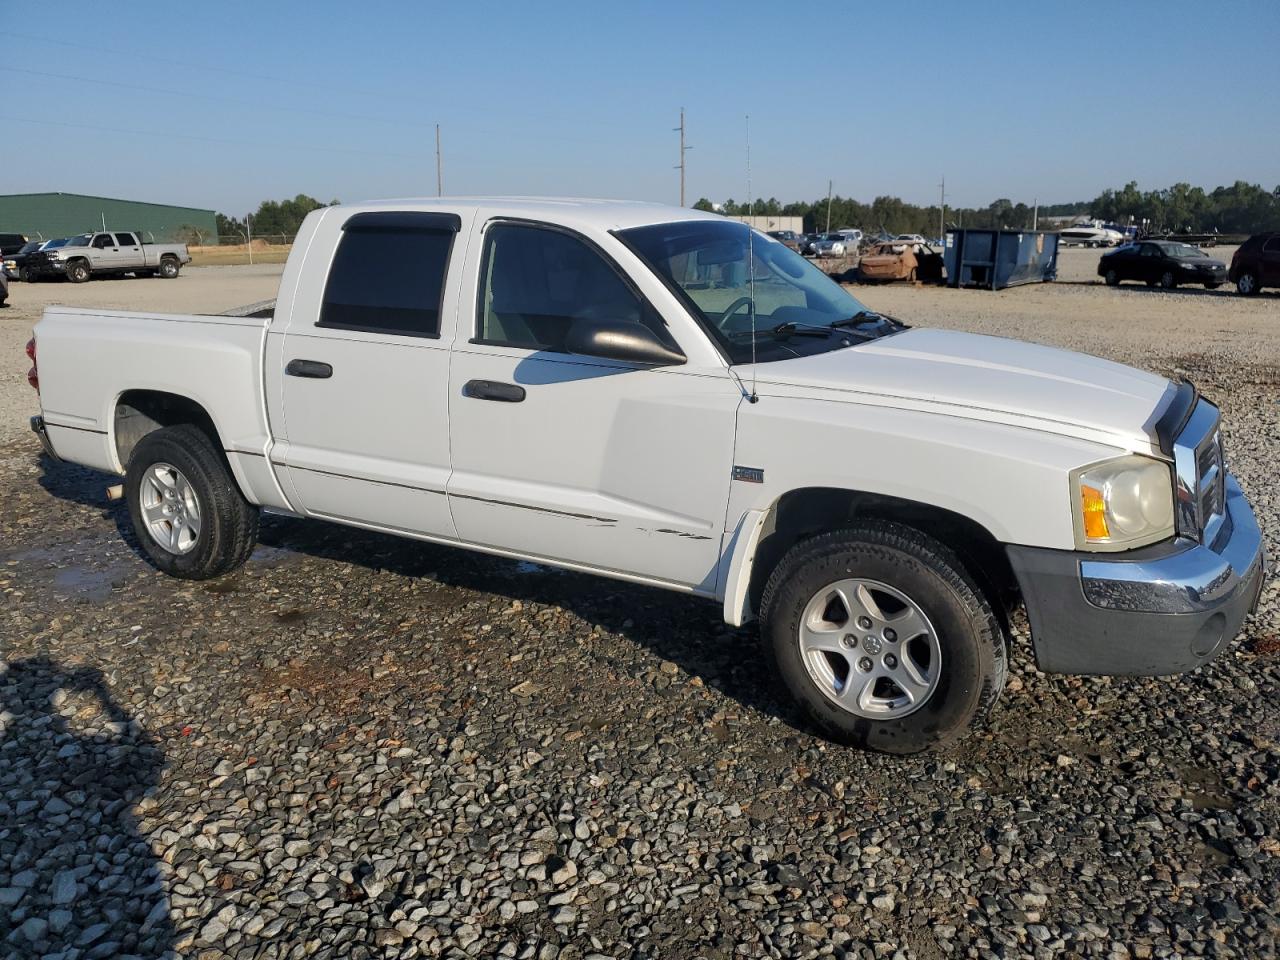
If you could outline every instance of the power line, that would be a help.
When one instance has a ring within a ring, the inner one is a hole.
[[[6,30],[1,30],[0,36],[90,51],[99,56],[106,54],[135,59],[146,59],[156,62],[178,66],[188,71],[194,67],[202,69],[256,80],[302,87],[309,89],[327,89],[346,94],[354,94],[409,101],[415,99],[406,95],[389,94],[385,91],[362,90],[342,85],[318,83],[309,78],[305,80],[233,69],[214,63],[164,57],[152,53],[105,48],[93,45]]]
[[[85,129],[139,136],[156,137],[162,139],[180,139],[247,147],[258,149],[285,149],[337,153],[411,160],[420,160],[420,158],[404,154],[356,150],[333,147],[302,144],[280,144],[267,141],[247,141],[196,135],[136,130],[101,125],[1,115],[0,120],[23,123]]]
[[[183,97],[257,108],[275,109],[295,113],[303,113],[340,119],[369,121],[398,126],[402,126],[404,121],[358,114],[341,113],[267,102],[184,91]],[[4,71],[56,79],[122,88],[154,93],[156,87],[111,80],[6,66],[0,66],[0,71]]]

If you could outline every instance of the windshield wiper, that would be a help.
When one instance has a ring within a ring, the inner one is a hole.
[[[737,331],[728,335],[736,338],[771,335],[782,337],[793,335],[799,335],[823,338],[829,337],[832,332],[831,327],[798,322],[784,322],[771,327],[762,327],[755,330],[747,330]]]
[[[857,327],[865,325],[884,325],[900,329],[906,329],[907,325],[897,319],[878,312],[867,310],[861,310],[853,315],[833,322],[829,327],[834,328]]]
[[[824,338],[830,335],[830,327],[792,321],[779,324],[770,330],[774,335],[795,334],[820,337]]]

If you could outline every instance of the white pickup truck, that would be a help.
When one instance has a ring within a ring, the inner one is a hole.
[[[273,307],[248,316],[198,316],[49,308],[29,345],[43,415],[32,422],[50,456],[120,475],[140,545],[157,568],[179,578],[212,578],[236,569],[253,551],[260,509],[336,522],[629,580],[712,599],[735,626],[757,616],[783,682],[831,738],[905,754],[955,738],[989,714],[1005,682],[1011,605],[1025,603],[1040,668],[1079,674],[1170,674],[1199,666],[1228,646],[1256,601],[1264,572],[1260,533],[1248,503],[1224,464],[1217,409],[1190,386],[1095,358],[1007,340],[906,326],[869,310],[783,244],[718,216],[648,204],[565,200],[446,199],[329,207],[310,214],[295,242]]]

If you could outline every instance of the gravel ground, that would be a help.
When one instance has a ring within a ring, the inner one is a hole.
[[[1280,885],[1280,582],[1273,578],[1240,643],[1204,670],[1175,679],[1084,679],[1037,674],[1020,627],[1009,686],[991,726],[943,755],[901,760],[836,748],[813,736],[785,699],[752,630],[725,628],[712,605],[681,596],[315,523],[268,518],[255,556],[240,574],[208,585],[169,581],[141,561],[120,507],[105,503],[103,475],[42,461],[22,419],[0,431],[0,670],[0,957],[542,957],[550,958],[1275,956]],[[905,319],[1078,347],[1165,373],[1186,370],[1225,408],[1228,457],[1259,512],[1272,557],[1279,555],[1280,298],[1106,288],[1088,281],[1097,253],[1067,251],[1063,282],[996,293],[907,287],[859,288],[865,301]],[[34,408],[19,353],[43,300],[214,310],[272,295],[272,272],[213,267],[178,279],[13,288],[14,307],[0,314],[0,413],[11,422]]]

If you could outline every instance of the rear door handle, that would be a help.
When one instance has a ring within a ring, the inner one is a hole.
[[[524,388],[514,384],[483,380],[471,380],[464,385],[463,395],[474,398],[503,402],[522,402],[527,394]]]
[[[333,369],[329,363],[303,359],[293,359],[288,364],[285,371],[287,375],[304,378],[325,379],[332,377]]]

